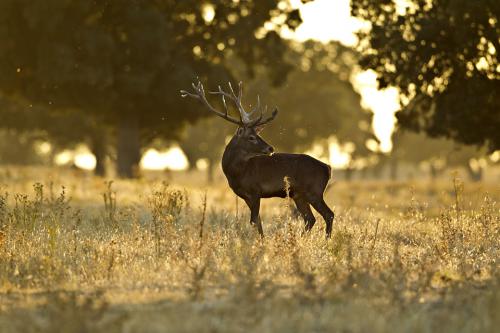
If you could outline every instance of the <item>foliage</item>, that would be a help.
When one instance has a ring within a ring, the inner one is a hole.
[[[106,129],[103,124],[99,124],[95,119],[75,110],[63,110],[54,111],[49,108],[31,104],[3,96],[0,99],[0,123],[2,128],[11,133],[13,138],[18,137],[22,142],[23,138],[30,137],[34,140],[45,141],[50,142],[51,146],[52,156],[58,151],[65,149],[72,148],[76,145],[82,143],[87,143],[97,160],[96,174],[101,176],[105,174],[102,168],[103,159],[107,153]],[[25,153],[24,158],[37,158],[33,151],[31,154]]]
[[[213,169],[213,165],[218,163],[221,157],[227,137],[232,135],[236,131],[233,125],[226,122],[217,117],[211,117],[197,122],[197,123],[187,127],[183,136],[179,143],[180,147],[186,155],[190,165],[190,168],[196,168],[196,162],[201,159],[206,159],[209,164],[208,167]],[[213,170],[208,169],[208,172],[212,172]]]
[[[336,42],[325,44],[309,41],[303,44],[294,44],[294,50],[286,54],[296,69],[290,73],[287,84],[276,89],[269,89],[270,85],[264,76],[252,83],[248,93],[249,96],[260,95],[261,99],[272,106],[276,105],[281,111],[276,121],[270,124],[268,128],[263,135],[281,151],[295,151],[310,148],[313,143],[333,135],[342,143],[351,142],[355,144],[358,153],[362,155],[367,153],[365,142],[370,138],[374,138],[371,126],[371,113],[361,107],[361,100],[349,80],[358,54]]]
[[[28,165],[29,164],[40,164],[44,161],[36,152],[35,146],[39,139],[43,137],[42,133],[25,133],[20,135],[19,133],[9,130],[0,130],[0,164]]]
[[[424,162],[428,164],[434,177],[439,172],[448,167],[463,167],[469,174],[472,180],[481,180],[482,172],[487,163],[488,155],[486,149],[478,149],[478,147],[461,145],[448,139],[443,139],[431,138],[425,135],[406,131],[399,129],[393,136],[394,147],[391,153],[390,160],[394,160],[394,162],[406,162],[413,165],[418,165]]]
[[[360,33],[360,49],[363,57],[359,62],[364,69],[376,70],[380,89],[391,85],[399,88],[404,106],[397,116],[399,124],[403,127],[415,131],[423,131],[433,137],[444,136],[465,144],[486,145],[492,150],[500,149],[500,136],[497,131],[500,126],[500,79],[498,59],[500,27],[498,23],[500,16],[500,5],[498,1],[490,0],[479,1],[459,0],[413,0],[402,2],[387,0],[352,0],[352,15],[370,23],[371,29]]]
[[[276,32],[264,31],[258,39],[255,32],[274,16],[291,16],[289,23],[296,26],[300,19],[294,11],[277,9],[275,3],[262,0],[242,3],[226,0],[212,4],[193,0],[183,1],[164,0],[143,2],[134,0],[97,2],[87,0],[74,2],[63,0],[35,1],[6,0],[0,3],[0,42],[3,46],[0,56],[0,90],[6,95],[41,106],[38,112],[75,110],[96,122],[107,124],[117,136],[119,173],[124,176],[132,176],[134,166],[139,162],[141,145],[159,136],[169,139],[177,137],[185,122],[192,122],[206,114],[180,101],[178,91],[197,78],[215,77],[229,79],[231,75],[224,61],[226,53],[236,54],[247,66],[249,71],[257,63],[271,67],[276,82],[285,80],[288,67],[281,57],[286,47]],[[213,8],[214,18],[206,18],[206,8]]]

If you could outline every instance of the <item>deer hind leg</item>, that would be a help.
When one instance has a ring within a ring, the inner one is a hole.
[[[299,197],[294,197],[293,199],[298,210],[305,223],[305,228],[306,232],[310,231],[314,225],[316,221],[316,220],[308,202],[304,199]]]
[[[245,201],[250,209],[251,213],[250,223],[256,226],[261,237],[265,237],[264,236],[260,215],[260,198],[256,198],[258,199],[245,199]]]
[[[329,238],[331,237],[332,227],[333,222],[334,218],[334,214],[332,210],[327,205],[322,197],[318,198],[316,198],[310,201],[311,204],[314,208],[323,218],[325,222],[326,226],[326,237]]]

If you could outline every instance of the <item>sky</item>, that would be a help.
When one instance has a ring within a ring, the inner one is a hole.
[[[303,5],[299,0],[291,0],[292,6],[300,9],[303,22],[296,30],[292,37],[300,41],[311,39],[327,42],[332,40],[337,41],[347,46],[355,46],[357,42],[357,38],[355,32],[365,26],[366,24],[354,18],[350,14],[350,9],[349,0],[316,0]],[[395,88],[389,88],[382,91],[378,90],[376,84],[376,74],[372,71],[364,71],[355,75],[352,80],[355,89],[362,95],[362,106],[369,109],[374,112],[373,124],[375,133],[380,141],[380,149],[386,153],[392,149],[391,136],[395,123],[394,113],[399,109],[398,92]]]

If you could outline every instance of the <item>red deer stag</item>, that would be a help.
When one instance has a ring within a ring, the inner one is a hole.
[[[263,231],[259,213],[261,198],[280,197],[285,198],[288,194],[294,201],[297,208],[305,222],[305,228],[308,232],[314,225],[316,220],[311,210],[311,204],[325,220],[327,239],[331,236],[334,214],[325,202],[323,196],[331,174],[330,166],[307,155],[302,154],[274,153],[274,149],[259,136],[260,130],[275,118],[278,112],[276,107],[270,116],[265,117],[258,96],[255,108],[249,112],[245,111],[242,105],[242,83],[240,82],[237,95],[229,82],[230,93],[226,92],[219,86],[219,91],[209,93],[221,96],[225,112],[218,111],[208,102],[203,85],[199,81],[197,85],[193,84],[194,92],[189,92],[181,89],[181,97],[188,96],[199,100],[212,112],[224,119],[239,126],[237,131],[225,148],[222,159],[222,169],[232,190],[246,202],[251,212],[251,223],[257,226],[259,234],[263,237]],[[226,99],[232,101],[239,112],[240,119],[233,118],[228,113]],[[260,115],[252,120],[251,116],[257,111]]]

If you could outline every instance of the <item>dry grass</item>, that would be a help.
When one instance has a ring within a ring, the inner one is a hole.
[[[10,170],[0,172],[0,301],[0,332],[329,332],[333,331],[348,332],[462,332],[493,331],[500,326],[500,272],[498,268],[500,220],[498,205],[500,189],[496,186],[465,184],[451,178],[443,183],[337,183],[328,194],[328,201],[335,207],[336,217],[332,240],[325,241],[323,220],[319,219],[312,232],[302,237],[303,222],[289,213],[287,200],[265,202],[263,219],[266,237],[263,242],[249,224],[247,211],[222,182],[218,187],[172,186],[156,181],[117,182],[112,184],[88,176]]]

